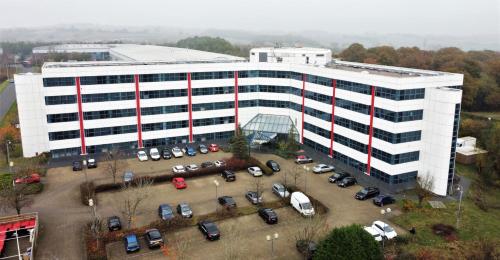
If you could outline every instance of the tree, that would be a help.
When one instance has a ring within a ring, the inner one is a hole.
[[[295,187],[297,187],[301,180],[302,175],[304,174],[304,169],[300,166],[302,165],[295,165],[292,169],[291,173],[291,177],[293,181]],[[285,177],[286,179],[286,176]],[[286,187],[286,184],[285,185]]]
[[[343,259],[350,260],[383,259],[382,253],[378,244],[371,235],[364,231],[360,225],[352,225],[333,229],[323,240],[322,239],[319,243],[313,259],[322,260],[337,259],[341,260]]]
[[[329,225],[326,222],[326,217],[318,215],[303,219],[298,223],[297,231],[294,236],[296,242],[300,240],[307,241],[318,241],[318,239],[325,235],[329,229]]]
[[[23,208],[28,207],[34,203],[32,199],[28,194],[30,190],[30,184],[22,183],[15,184],[13,180],[12,182],[0,182],[0,204],[3,210],[11,209],[15,209],[18,215],[20,215]],[[30,175],[35,171],[33,165],[29,165],[21,168],[17,170],[15,174],[12,176],[12,180]]]
[[[257,194],[257,196],[259,199],[262,195],[265,189],[264,182],[263,184],[262,178],[253,178],[252,189],[254,189],[253,192],[254,190]]]
[[[416,181],[415,191],[417,195],[418,199],[418,206],[421,207],[424,200],[425,200],[432,196],[433,182],[433,176],[428,173],[426,176],[421,176],[417,177],[417,183]]]
[[[7,125],[7,126],[0,127],[0,151],[4,153],[6,153],[6,145],[7,141],[11,141],[13,143],[18,143],[20,140],[20,133],[18,129],[11,125]]]
[[[152,179],[148,178],[138,178],[133,184],[123,185],[122,190],[120,194],[121,200],[121,212],[125,218],[127,222],[127,226],[129,229],[132,227],[133,221],[135,217],[139,212],[140,206],[141,203],[149,198],[151,191],[149,188],[153,183]]]
[[[240,125],[239,125],[234,137],[232,138],[231,143],[231,150],[234,156],[235,157],[239,159],[244,159],[245,160],[249,158],[249,149],[247,140]]]
[[[105,170],[108,174],[112,176],[113,180],[113,183],[116,183],[116,177],[118,173],[123,171],[123,169],[127,166],[127,162],[124,159],[123,155],[119,149],[114,148],[114,149],[105,154],[105,158],[106,162],[105,163]]]
[[[358,43],[353,43],[355,44],[352,44],[346,49],[339,54],[339,56],[343,59],[347,61],[358,62],[362,62],[365,60],[366,56],[366,50],[363,45],[362,45]]]

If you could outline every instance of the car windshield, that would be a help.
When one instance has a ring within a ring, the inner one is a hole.
[[[179,152],[181,150],[178,148],[173,148],[174,153],[175,152]]]
[[[307,209],[305,210],[312,209],[312,207],[311,203],[307,202],[308,203],[301,203],[302,210],[303,209]]]
[[[152,230],[154,231],[150,231],[149,234],[150,238],[153,239],[157,239],[161,238],[161,235],[159,231],[157,230]]]
[[[137,240],[138,239],[134,238],[131,237],[127,239],[128,243],[129,248],[130,247],[134,247],[138,245]]]
[[[109,223],[113,225],[119,224],[119,220],[115,218],[113,218],[109,220]]]
[[[393,228],[387,225],[385,225],[384,228],[384,232],[392,232],[395,230]]]
[[[211,223],[206,223],[205,226],[208,232],[210,233],[214,233],[218,232],[218,230],[215,224]]]
[[[234,204],[235,203],[234,199],[230,197],[226,197],[225,199],[226,203],[230,204]]]
[[[168,215],[172,213],[172,210],[171,209],[167,207],[163,207],[162,210],[162,214]]]
[[[133,173],[131,172],[126,172],[125,175],[126,178],[131,178],[133,175]]]
[[[336,174],[333,174],[334,179],[335,178],[339,178],[341,175],[338,173],[334,173]]]
[[[183,212],[187,212],[191,211],[190,207],[187,205],[181,205],[181,211]]]
[[[360,190],[360,193],[365,194],[369,193],[368,192],[368,190],[367,189],[364,189]]]

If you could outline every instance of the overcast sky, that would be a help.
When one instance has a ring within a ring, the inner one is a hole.
[[[322,0],[194,0],[16,0],[0,0],[0,28],[49,26],[88,23],[103,25],[128,26],[163,26],[185,28],[214,29],[230,29],[291,33],[309,30],[356,34],[367,33],[401,33],[451,35],[462,36],[481,34],[497,34],[500,38],[500,0]]]

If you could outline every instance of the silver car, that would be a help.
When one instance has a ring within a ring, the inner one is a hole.
[[[277,196],[281,198],[285,198],[289,196],[290,194],[286,189],[284,185],[280,183],[274,183],[272,187],[272,192],[277,195]]]
[[[335,170],[335,167],[333,165],[319,164],[313,167],[313,172],[316,173],[325,173],[330,172]]]

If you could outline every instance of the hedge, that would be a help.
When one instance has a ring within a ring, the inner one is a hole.
[[[248,163],[253,165],[251,166],[258,166],[262,170],[264,175],[270,176],[274,174],[273,170],[263,163],[257,159],[253,157],[250,157],[248,161],[250,162]]]

